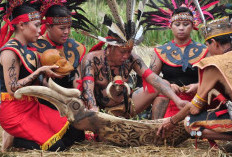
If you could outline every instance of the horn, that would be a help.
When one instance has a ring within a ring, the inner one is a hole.
[[[131,94],[131,90],[129,86],[125,81],[124,84],[124,85],[127,89],[127,95],[129,96]]]
[[[213,95],[216,96],[220,95],[220,91],[219,93],[216,89],[212,89],[208,94],[208,104],[212,103],[211,102],[212,97]]]
[[[112,99],[114,99],[111,94],[110,91],[111,88],[113,84],[114,83],[110,82],[107,87],[106,90],[107,96]]]
[[[14,97],[18,99],[19,99],[24,95],[38,97],[40,98],[48,101],[55,105],[59,112],[62,117],[66,115],[67,111],[67,106],[65,105],[63,105],[67,103],[67,98],[61,94],[55,91],[48,88],[49,87],[39,86],[26,86],[28,87],[23,87],[19,89],[14,93]]]
[[[68,97],[73,97],[77,98],[80,97],[81,93],[78,89],[73,89],[75,88],[71,89],[65,88],[57,84],[50,78],[49,77],[48,86],[48,87],[54,90],[59,93]]]

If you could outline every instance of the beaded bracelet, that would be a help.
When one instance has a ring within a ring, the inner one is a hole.
[[[207,103],[207,101],[199,96],[197,93],[195,96],[202,101],[206,103]]]
[[[202,98],[197,94],[196,94],[192,100],[191,103],[196,107],[200,109],[204,108],[202,107],[208,102],[206,100]]]

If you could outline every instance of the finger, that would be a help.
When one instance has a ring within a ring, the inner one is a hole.
[[[163,127],[162,134],[162,138],[165,138],[165,127]]]
[[[191,89],[189,89],[186,91],[184,92],[188,94],[191,93]]]
[[[60,67],[57,65],[53,65],[49,67],[52,69],[56,69]]]
[[[176,93],[178,93],[178,89],[175,87],[173,87],[172,90]]]
[[[186,89],[185,93],[192,93],[193,92],[193,88],[187,88],[186,86],[187,91]]]
[[[181,93],[181,92],[180,88],[177,88],[176,92],[177,94]]]
[[[53,72],[51,73],[53,74],[51,74],[53,78],[63,78],[64,76],[57,74]]]
[[[177,94],[181,91],[180,90],[178,86],[174,86],[173,89],[176,94]]]
[[[162,124],[158,129],[157,134],[156,132],[157,136],[160,136],[162,131]]]

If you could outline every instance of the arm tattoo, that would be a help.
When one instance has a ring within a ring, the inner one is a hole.
[[[14,58],[12,61],[12,65],[10,66],[8,70],[9,74],[10,81],[9,84],[12,92],[15,92],[17,88],[18,84],[17,85],[16,70],[15,64],[16,60]]]
[[[86,63],[84,64],[84,68],[82,70],[82,74],[83,78],[85,76],[92,76],[93,78],[93,76],[90,72],[92,69],[92,62],[90,60],[86,61]]]
[[[130,67],[134,67],[134,65],[140,66],[139,67],[139,69],[142,69],[143,65],[143,60],[142,62],[141,58],[137,58],[137,59],[132,56],[131,56],[130,60],[129,58],[130,62],[132,62],[132,66]]]
[[[138,65],[141,70],[143,66],[142,65],[142,60],[140,59],[136,59],[133,64],[137,64]]]
[[[124,65],[120,67],[119,70],[120,71],[122,72],[122,76],[125,78],[128,78],[129,76],[130,71],[132,70],[132,66],[129,66],[129,64],[122,64]]]
[[[77,75],[77,77],[80,77],[80,74],[78,70],[76,68],[75,72]]]
[[[172,91],[168,84],[161,79],[158,75],[155,75],[155,79],[152,79],[151,83],[153,86],[154,87],[159,90],[159,91],[165,95],[167,95],[168,96],[170,92],[171,91]]]
[[[157,67],[156,63],[157,57],[155,54],[154,59],[151,63],[150,65],[150,69],[153,71],[155,71],[155,70]]]
[[[89,80],[87,80],[83,82],[84,89],[83,92],[84,99],[86,103],[88,106],[87,105],[88,108],[92,106],[96,106],[96,103],[95,103],[93,91],[92,92],[89,88],[89,85],[93,84],[93,82]]]
[[[15,92],[18,88],[23,87],[34,81],[37,77],[38,78],[39,75],[35,74],[29,77],[25,80],[24,79],[23,83],[19,83],[18,80],[17,76],[16,69],[15,65],[16,61],[14,58],[12,61],[12,63],[8,70],[9,74],[10,83],[9,81],[10,88],[12,92]]]
[[[84,100],[88,108],[89,108],[96,105],[94,94],[91,88],[89,87],[92,86],[93,86],[94,82],[93,82],[89,80],[85,80],[84,82],[83,80],[83,94]],[[93,62],[89,60],[88,60],[84,63],[82,71],[82,77],[88,76],[93,77],[93,74],[91,72],[93,69]]]

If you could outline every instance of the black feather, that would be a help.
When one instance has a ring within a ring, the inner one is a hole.
[[[105,15],[104,18],[103,24],[109,26],[113,25],[111,24],[113,23],[111,18],[107,15]]]
[[[131,38],[135,33],[135,23],[133,21],[129,21],[125,24],[126,38],[127,40],[131,39]]]

